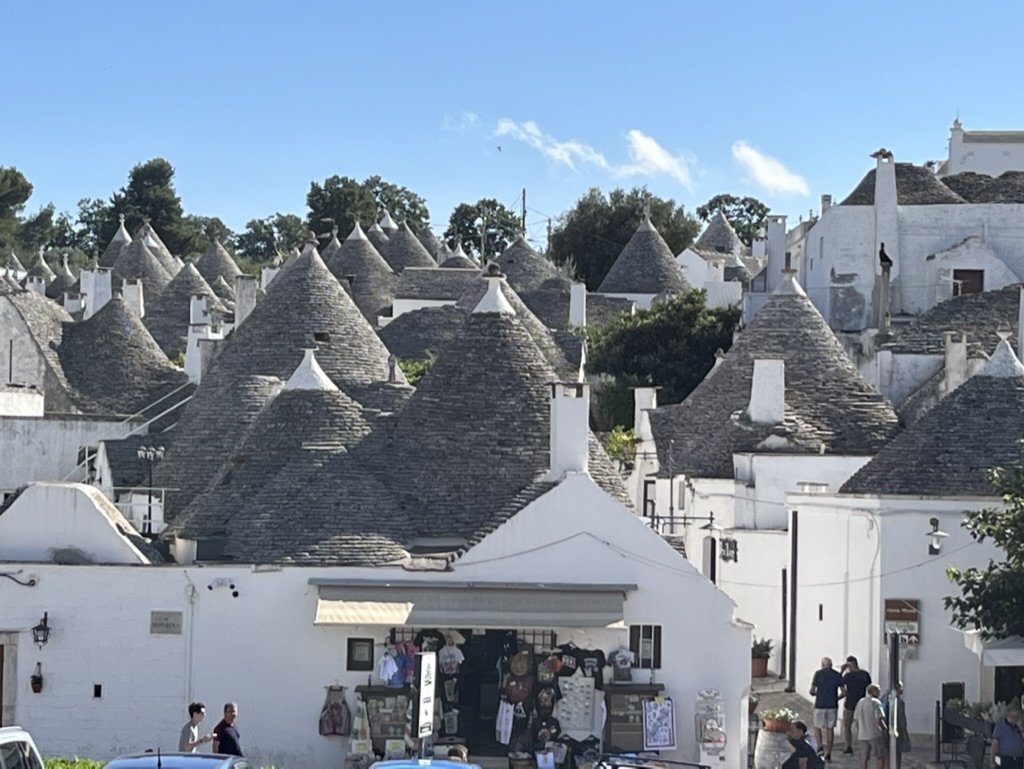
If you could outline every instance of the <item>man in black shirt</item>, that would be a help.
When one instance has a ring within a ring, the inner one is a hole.
[[[787,735],[790,743],[793,747],[793,751],[789,758],[782,764],[782,769],[821,769],[825,763],[806,739],[807,727],[803,721],[794,721],[790,726]]]
[[[243,756],[240,746],[240,734],[235,724],[237,716],[237,704],[228,702],[224,707],[224,717],[213,730],[213,752],[219,754]]]
[[[842,666],[843,678],[843,689],[840,698],[844,700],[843,723],[843,733],[846,746],[843,752],[847,754],[853,754],[853,743],[852,732],[853,714],[857,704],[865,695],[868,687],[872,682],[870,674],[859,668],[857,658],[851,655],[847,657],[846,664]]]

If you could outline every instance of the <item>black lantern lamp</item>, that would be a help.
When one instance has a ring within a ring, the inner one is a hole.
[[[932,517],[929,522],[932,529],[925,533],[929,540],[929,555],[940,555],[943,540],[950,535],[939,528],[940,523],[938,517]]]
[[[32,628],[33,641],[40,649],[48,642],[50,633],[50,627],[48,624],[48,612],[45,612],[41,622]]]

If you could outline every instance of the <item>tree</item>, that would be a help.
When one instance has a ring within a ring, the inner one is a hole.
[[[20,215],[32,193],[33,187],[26,177],[16,168],[0,166],[0,247],[7,249],[15,248],[20,245],[17,238],[17,233],[21,226]]]
[[[750,246],[765,222],[770,209],[766,204],[756,198],[750,196],[739,198],[730,194],[718,194],[696,209],[697,216],[704,222],[708,222],[718,211],[722,212],[744,244]]]
[[[487,242],[486,254],[491,255],[499,254],[522,233],[520,216],[494,198],[483,198],[472,204],[463,203],[456,207],[449,220],[449,225],[443,234],[443,238],[450,248],[454,249],[460,243],[473,254],[481,254],[482,232],[486,226]]]
[[[631,315],[623,314],[603,328],[588,330],[587,368],[591,373],[608,375],[614,380],[603,388],[602,398],[609,428],[615,424],[631,426],[633,410],[632,386],[661,386],[659,398],[664,403],[680,402],[703,380],[714,364],[716,350],[729,348],[741,314],[739,308],[708,308],[704,290],[691,289]]]
[[[611,191],[607,196],[597,188],[592,188],[577,201],[574,207],[561,215],[552,233],[550,248],[552,260],[557,264],[574,263],[579,276],[591,290],[596,290],[616,259],[643,219],[645,206],[649,200],[651,220],[675,255],[693,242],[699,230],[699,223],[672,199],[665,200],[651,195],[643,188],[634,188],[628,192],[620,188]]]
[[[423,198],[407,189],[384,181],[378,176],[371,176],[361,183],[350,177],[342,177],[335,175],[324,180],[323,185],[312,181],[307,198],[307,204],[310,210],[307,220],[308,228],[318,233],[327,230],[331,221],[345,235],[352,230],[357,222],[367,226],[379,220],[386,208],[398,222],[405,220],[416,231],[426,226],[430,215]]]
[[[277,256],[286,254],[293,247],[301,246],[304,240],[306,228],[301,219],[293,214],[277,213],[263,219],[253,219],[247,223],[245,231],[235,237],[235,247],[239,255],[255,263],[271,263]]]
[[[216,239],[231,250],[234,246],[234,233],[217,217],[209,217],[197,215],[188,215],[183,218],[183,230],[187,236],[187,245],[183,253],[203,253]]]
[[[958,585],[962,595],[945,597],[945,607],[952,612],[954,626],[963,629],[977,628],[984,639],[999,639],[1024,634],[1024,467],[994,468],[988,476],[998,494],[1006,503],[1005,508],[992,508],[966,512],[962,525],[978,543],[989,540],[1006,554],[1003,561],[990,561],[987,567],[960,569],[949,566],[947,573],[951,581]]]

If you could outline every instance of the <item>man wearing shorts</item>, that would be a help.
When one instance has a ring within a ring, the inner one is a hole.
[[[860,764],[861,769],[868,769],[870,759],[875,759],[877,769],[885,769],[888,756],[888,727],[879,697],[881,692],[877,685],[871,684],[867,689],[866,695],[858,702],[854,712],[853,719],[857,734],[857,740],[859,744]]]
[[[815,697],[813,720],[815,736],[818,746],[817,754],[824,755],[826,761],[831,762],[838,711],[838,704],[843,683],[842,675],[833,668],[832,660],[826,656],[821,662],[821,668],[815,672],[809,694]]]

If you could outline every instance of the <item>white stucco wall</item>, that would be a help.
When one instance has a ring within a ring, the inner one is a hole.
[[[84,567],[7,562],[3,568],[39,580],[35,588],[0,579],[0,638],[17,637],[13,719],[31,728],[44,754],[107,757],[130,750],[174,747],[190,700],[201,699],[208,705],[208,727],[215,725],[222,703],[237,700],[243,749],[260,764],[321,767],[342,765],[344,739],[317,735],[317,723],[327,684],[366,684],[368,673],[344,671],[348,637],[384,638],[385,627],[313,626],[318,594],[310,578],[341,579],[636,583],[640,588],[625,601],[625,623],[651,623],[663,626],[663,666],[657,676],[675,702],[680,748],[673,756],[694,760],[693,703],[700,688],[717,687],[725,698],[730,739],[726,766],[740,766],[746,751],[746,693],[749,686],[749,629],[733,622],[733,604],[632,513],[601,492],[589,478],[577,475],[536,501],[473,548],[448,572],[413,572],[395,568],[263,568],[211,566]],[[566,630],[559,636],[613,648],[628,638],[623,629]],[[181,635],[150,634],[150,611],[182,611]],[[32,646],[29,630],[46,611],[53,629],[50,642],[41,651]],[[28,679],[37,660],[43,662],[44,692],[31,694]],[[93,685],[103,685],[103,698],[93,698]]]
[[[997,176],[1009,170],[1024,170],[1024,135],[1020,132],[999,132],[1016,141],[990,141],[980,142],[964,141],[965,133],[962,128],[955,126],[951,130],[946,175],[956,174],[965,171],[970,171]]]

